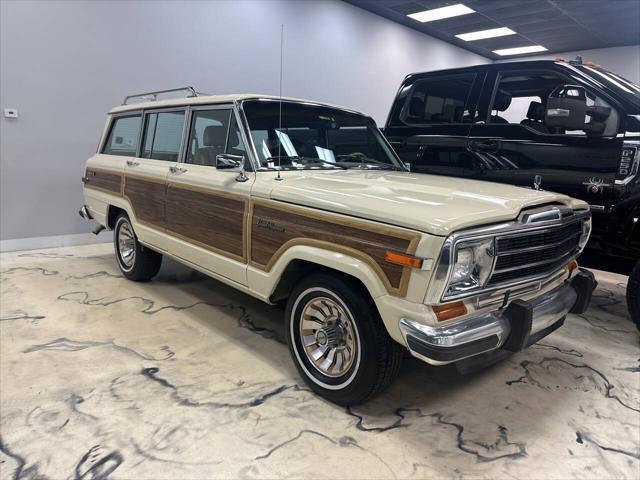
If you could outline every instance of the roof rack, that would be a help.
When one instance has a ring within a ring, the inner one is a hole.
[[[186,91],[190,92],[187,98],[197,97],[205,94],[201,92],[197,92],[192,86],[188,86],[184,87],[162,90],[146,92],[138,94],[129,95],[124,98],[122,105],[127,105],[129,100],[133,98],[140,98],[148,101],[150,96],[151,101],[156,101],[158,96],[158,95],[175,92]]]

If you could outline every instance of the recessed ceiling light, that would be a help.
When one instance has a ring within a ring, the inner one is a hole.
[[[467,14],[476,12],[463,4],[455,4],[449,6],[418,12],[407,15],[407,16],[423,23],[443,19]]]
[[[455,35],[456,37],[461,39],[465,41],[473,41],[482,39],[512,35],[516,33],[516,32],[506,27],[500,27],[502,28],[497,28]]]
[[[533,45],[529,46],[510,48],[505,49],[493,50],[493,53],[498,54],[496,55],[504,56],[520,54],[547,51],[547,48],[539,45]]]

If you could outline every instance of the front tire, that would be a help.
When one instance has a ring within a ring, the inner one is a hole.
[[[121,272],[127,279],[135,281],[147,281],[154,277],[158,272],[161,266],[162,260],[162,255],[142,245],[138,240],[130,220],[126,213],[121,212],[116,219],[114,230],[114,245],[117,262]]]
[[[640,261],[638,261],[632,271],[629,277],[627,287],[627,304],[632,320],[636,325],[636,326],[640,331]]]
[[[341,276],[321,273],[312,275],[297,285],[288,300],[285,316],[285,329],[290,353],[298,371],[305,381],[316,393],[334,403],[342,405],[354,405],[364,402],[388,387],[398,373],[404,349],[388,335],[378,311],[368,293],[355,282]]]

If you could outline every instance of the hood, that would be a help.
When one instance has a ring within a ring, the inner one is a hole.
[[[282,171],[283,182],[274,182],[269,198],[289,203],[311,207],[413,229],[440,236],[445,236],[459,229],[515,219],[523,208],[552,202],[563,204],[572,208],[589,208],[586,203],[561,194],[518,187],[497,183],[404,172],[351,170]]]

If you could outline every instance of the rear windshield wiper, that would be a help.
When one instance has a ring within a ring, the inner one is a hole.
[[[372,158],[359,155],[349,154],[351,155],[338,155],[337,158],[341,161],[347,161],[351,163],[357,163],[361,165],[371,164],[377,166],[381,168],[389,169],[398,171],[399,170],[403,170],[402,168],[396,165],[391,164]]]

